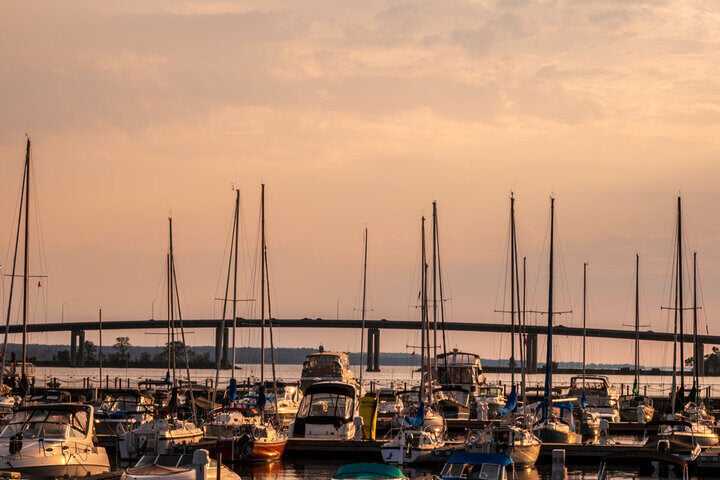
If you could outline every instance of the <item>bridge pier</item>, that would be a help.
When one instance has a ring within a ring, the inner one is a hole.
[[[86,331],[82,330],[79,333],[79,362],[78,362],[80,366],[84,366],[85,364],[85,332]]]
[[[704,344],[699,342],[698,341],[694,354],[694,360],[698,367],[698,375],[703,377],[704,373]]]
[[[214,357],[216,369],[220,368],[221,362],[221,357],[223,342],[223,328],[220,326],[215,327],[215,352]]]
[[[380,372],[380,330],[377,328],[368,328],[367,353],[367,372]]]
[[[229,361],[229,328],[225,327],[223,332],[222,353],[222,368],[230,368]]]
[[[526,343],[525,360],[527,368],[526,368],[529,373],[533,373],[537,371],[538,338],[537,334],[531,333],[526,335]]]
[[[73,330],[71,330],[71,335],[70,358],[70,366],[76,366],[77,354],[77,331]]]

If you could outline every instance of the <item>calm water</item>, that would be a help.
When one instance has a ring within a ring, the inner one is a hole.
[[[95,386],[98,381],[98,368],[37,367],[37,384],[45,384],[54,376],[66,387],[83,387],[83,378],[90,377]],[[363,382],[366,386],[373,382],[380,385],[401,387],[405,384],[411,385],[418,381],[418,374],[412,366],[386,366],[379,372],[363,372]],[[104,368],[103,377],[109,376],[111,387],[116,377],[122,380],[125,387],[129,378],[132,386],[136,386],[139,381],[146,379],[159,380],[165,378],[166,369],[146,368]],[[659,396],[668,394],[672,381],[671,376],[648,376],[640,380],[648,395]],[[278,378],[290,381],[299,379],[302,367],[298,365],[278,365],[276,369]],[[238,379],[259,378],[260,372],[259,363],[249,365],[240,365],[235,374]],[[190,370],[192,379],[201,384],[211,384],[215,377],[215,370],[209,369]],[[705,377],[700,381],[704,387],[711,386],[711,396],[716,397],[720,396],[720,377]],[[633,377],[629,375],[616,375],[609,378],[619,389],[623,384],[627,389],[633,382]],[[492,383],[510,384],[510,375],[489,373],[485,376]],[[528,375],[528,385],[542,387],[544,379],[542,374]],[[571,376],[555,374],[554,379],[555,384],[568,384]],[[227,385],[230,374],[230,370],[221,370],[220,375],[220,385]],[[178,369],[177,374],[179,378],[185,378],[185,370]],[[265,376],[271,375],[270,366],[265,367]],[[519,374],[515,379],[519,380]]]

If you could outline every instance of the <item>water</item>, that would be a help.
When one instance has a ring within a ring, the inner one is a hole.
[[[38,385],[45,385],[53,378],[57,378],[65,388],[82,387],[85,378],[90,377],[93,386],[97,386],[99,373],[97,368],[80,368],[37,366],[36,371]],[[366,386],[373,382],[377,385],[401,387],[418,383],[419,375],[414,366],[384,366],[381,372],[363,372],[363,382]],[[121,379],[126,387],[129,378],[132,387],[137,386],[138,382],[146,379],[159,380],[165,378],[166,369],[152,368],[103,368],[103,377],[109,377],[111,387],[115,378]],[[648,376],[641,378],[641,384],[649,396],[657,397],[668,395],[672,384],[672,376]],[[289,381],[299,380],[302,367],[301,365],[276,365],[277,378]],[[211,385],[215,377],[215,369],[195,369],[190,371],[192,380],[203,385]],[[240,365],[236,372],[236,378],[243,380],[249,378],[259,378],[260,372],[259,364]],[[711,387],[711,397],[720,396],[720,377],[702,377],[701,384],[705,387]],[[612,375],[609,380],[619,388],[623,385],[628,390],[634,381],[633,375]],[[489,382],[510,385],[510,374],[487,373],[486,377]],[[543,387],[544,374],[530,374],[528,378],[528,387]],[[555,374],[553,378],[556,385],[568,384],[573,375]],[[220,385],[227,385],[230,375],[230,370],[221,370],[220,375]],[[178,369],[176,373],[179,378],[185,378],[186,374],[184,369]],[[272,374],[270,366],[266,366],[265,373],[266,377]],[[519,382],[519,374],[515,379]]]

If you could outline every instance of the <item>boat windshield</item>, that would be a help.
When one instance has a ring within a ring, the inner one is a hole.
[[[139,411],[139,403],[137,398],[126,396],[115,397],[109,396],[103,403],[101,407],[102,410],[113,412],[130,412]]]
[[[0,438],[7,439],[19,434],[24,438],[73,438],[84,437],[88,431],[88,412],[84,410],[69,411],[65,410],[39,409],[37,410],[21,410],[16,413],[0,434]]]
[[[494,397],[502,395],[502,389],[499,387],[483,387],[478,390],[478,392],[477,396],[484,397]]]
[[[164,454],[162,455],[146,455],[140,458],[135,467],[140,467],[154,465],[159,465],[169,467],[192,467],[193,455],[191,454]]]
[[[335,393],[318,392],[310,395],[303,398],[297,414],[297,418],[316,417],[339,417],[345,419],[351,418],[353,411],[353,399],[347,396]]]

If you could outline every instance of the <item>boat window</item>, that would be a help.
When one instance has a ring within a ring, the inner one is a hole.
[[[461,477],[462,474],[465,468],[465,464],[455,463],[447,463],[444,467],[441,473],[440,477]]]
[[[500,478],[500,469],[503,468],[501,465],[493,464],[483,464],[479,472],[477,472],[477,476],[468,476],[468,478],[489,479],[495,479]]]
[[[180,459],[178,455],[160,455],[155,459],[155,464],[168,467],[174,467],[178,465]]]
[[[140,458],[140,459],[135,465],[135,467],[141,467],[145,466],[154,465],[156,460],[157,456],[153,455],[145,455]]]
[[[87,434],[88,422],[88,415],[86,410],[71,411],[38,409],[18,412],[14,415],[10,422],[0,435],[0,438],[8,438],[20,432],[24,438],[65,438],[70,431],[67,427],[72,430],[71,437],[81,437]]]
[[[320,392],[304,397],[298,412],[298,418],[313,417],[336,417],[349,418],[352,414],[353,400],[346,396],[338,394],[324,393]]]

